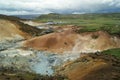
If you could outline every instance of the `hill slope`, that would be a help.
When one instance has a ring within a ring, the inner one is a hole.
[[[100,53],[96,54],[88,54],[76,60],[65,65],[58,69],[58,71],[56,73],[67,76],[70,80],[119,80],[120,78],[119,65],[120,67],[119,62],[120,64],[120,59],[115,58],[114,56],[102,54]]]
[[[25,38],[30,37],[27,33],[23,32],[20,30],[19,29],[16,25],[7,20],[0,19],[0,40],[4,40],[4,38],[12,38],[19,37],[17,38],[21,37],[19,38]]]
[[[38,29],[34,27],[28,25],[21,22],[21,20],[22,20],[24,19],[20,19],[15,17],[10,16],[0,15],[0,50],[3,50],[11,47],[15,47],[15,44],[17,47],[17,42],[19,42],[26,39],[29,39],[36,36],[40,35],[42,31],[41,29]]]
[[[106,50],[107,49],[116,48],[120,47],[120,38],[115,36],[112,36],[105,32],[101,31],[94,32],[90,32],[80,33],[82,34],[77,33],[70,29],[69,29],[67,30],[66,30],[62,32],[57,32],[41,36],[33,38],[33,39],[28,40],[24,42],[24,46],[33,48],[39,50],[45,50],[54,52],[58,52],[58,53],[60,52],[65,53],[63,52],[74,53],[88,53],[93,52]]]

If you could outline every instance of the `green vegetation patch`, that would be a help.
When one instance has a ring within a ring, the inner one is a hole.
[[[101,14],[103,13],[97,14],[62,14],[50,13],[52,14],[42,15],[37,18],[33,20],[35,21],[42,22],[48,23],[46,22],[51,22],[56,23],[53,25],[61,25],[59,26],[66,25],[71,25],[82,26],[83,28],[78,31],[79,33],[84,32],[92,32],[102,30],[102,31],[106,31],[110,34],[115,35],[120,35],[120,13],[105,13]]]
[[[101,53],[105,54],[108,54],[113,55],[119,58],[120,58],[120,48],[115,48],[117,49],[112,49],[106,50]]]

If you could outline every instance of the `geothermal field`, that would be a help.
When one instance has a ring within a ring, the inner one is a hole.
[[[120,15],[119,13],[103,14],[70,14],[66,15],[53,13],[49,13],[51,14],[42,15],[36,18],[32,19],[22,19],[17,17],[2,15],[0,15],[0,80],[119,80],[120,78],[120,24],[117,23],[119,23]]]

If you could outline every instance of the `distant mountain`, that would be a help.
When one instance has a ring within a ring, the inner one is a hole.
[[[79,14],[59,14],[55,13],[51,13],[49,14],[44,14],[37,17],[36,19],[74,19],[78,18],[83,19],[94,19],[97,18],[95,19],[100,18],[118,18],[119,20],[120,16],[120,13],[93,13]]]
[[[39,14],[32,14],[28,15],[11,15],[22,19],[33,19],[41,15]]]
[[[19,18],[18,17],[5,15],[1,14],[0,15],[0,19],[10,20],[15,21],[24,20]]]

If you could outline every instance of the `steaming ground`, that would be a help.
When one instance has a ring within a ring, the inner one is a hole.
[[[86,77],[89,72],[90,75],[90,72],[98,70],[102,68],[103,70],[109,67],[109,64],[107,63],[106,56],[105,59],[101,58],[101,57],[97,59],[98,54],[95,57],[96,59],[94,59],[94,55],[92,57],[88,55],[87,57],[81,58],[84,55],[81,53],[91,53],[100,52],[109,49],[116,48],[120,48],[120,38],[115,36],[112,36],[107,33],[103,31],[89,32],[82,33],[80,34],[75,32],[73,27],[71,26],[58,27],[53,27],[54,31],[53,33],[45,34],[42,36],[35,37],[30,35],[25,32],[18,29],[18,25],[16,26],[14,22],[7,21],[7,25],[4,20],[0,20],[0,32],[2,32],[0,35],[0,69],[4,68],[11,69],[16,69],[22,71],[34,72],[35,73],[45,75],[52,75],[56,74],[56,70],[59,69],[57,73],[68,76],[71,80],[82,80]],[[35,25],[39,25],[38,28],[41,25],[29,22],[27,24]],[[119,63],[113,58],[114,60],[109,60],[108,63],[109,61],[113,61],[115,60],[116,64]],[[34,30],[39,33],[39,30]],[[111,69],[115,70],[113,68],[109,68]],[[43,28],[46,29],[50,29],[48,28]],[[80,75],[80,77],[77,76]],[[102,56],[103,57],[106,55]]]
[[[90,53],[94,52],[101,51],[114,48],[119,48],[120,46],[120,38],[115,36],[112,36],[107,33],[103,31],[89,32],[82,33],[80,34],[73,31],[73,29],[67,29],[69,30],[64,30],[60,32],[56,32],[52,33],[37,37],[27,40],[24,42],[24,46],[30,48],[32,48],[38,50],[43,50],[52,52],[57,53],[55,52],[60,53],[71,53],[69,54],[74,53],[72,54],[77,53]]]
[[[75,56],[71,55],[58,55],[56,54],[43,51],[31,50],[26,50],[11,48],[13,49],[10,49],[3,51],[0,52],[0,61],[1,59],[0,65],[1,63],[0,67],[10,67],[8,68],[12,67],[17,69],[20,70],[33,72],[45,75],[50,75],[54,74],[54,67],[59,66],[66,62],[70,60],[74,60],[72,59],[76,58],[76,54]]]
[[[20,70],[26,71],[33,72],[45,75],[53,75],[55,73],[56,69],[58,66],[62,66],[63,64],[67,64],[68,62],[73,61],[79,58],[81,54],[81,53],[85,53],[98,52],[99,50],[99,49],[96,49],[93,47],[89,47],[91,46],[86,44],[88,44],[95,45],[95,41],[97,40],[91,39],[91,34],[86,33],[86,34],[87,37],[83,36],[85,34],[81,35],[83,37],[81,37],[74,41],[75,44],[71,49],[69,52],[67,48],[66,47],[66,51],[62,52],[62,54],[59,53],[61,52],[53,51],[54,52],[47,50],[38,50],[33,48],[25,47],[24,46],[24,42],[28,41],[20,40],[13,42],[6,42],[6,44],[2,44],[2,46],[8,46],[10,47],[3,47],[3,50],[1,50],[0,55],[1,63],[0,61],[1,67],[11,67]],[[104,43],[102,43],[99,45],[97,45],[98,48],[101,47],[101,44],[107,44],[103,46],[106,48],[105,49],[110,48],[111,48],[111,46],[119,47],[119,44],[113,45],[113,41],[115,43],[119,43],[119,39],[113,38],[108,35],[108,34],[101,32],[97,32],[92,34],[103,34],[99,37],[105,38],[108,40],[102,39]],[[44,41],[47,41],[44,38],[49,38],[48,35],[52,35],[55,33],[52,33],[47,35],[41,36],[41,38],[40,39],[43,37],[43,39],[42,43],[44,43]],[[65,45],[61,45],[61,43],[55,45],[59,45],[59,48],[60,47]],[[64,33],[62,33],[62,36],[66,33],[71,33],[68,31]],[[58,36],[58,35],[61,35],[61,32],[60,34],[58,33],[57,38],[58,37],[59,39],[62,38]],[[49,45],[50,47],[54,46],[53,43],[50,45]],[[83,43],[84,39],[85,40],[86,43]],[[67,35],[67,38],[69,38],[69,35]],[[62,41],[66,40],[70,40],[68,39],[65,39]],[[34,46],[34,42],[30,42],[33,44]],[[57,49],[58,47],[54,47],[52,47]],[[37,40],[35,39],[37,38],[33,39],[31,40]],[[100,49],[101,50],[100,51],[104,50],[104,49]],[[99,39],[96,41],[99,42]],[[69,43],[68,45],[71,45],[72,43],[71,44]],[[62,40],[58,42],[60,42],[63,40],[61,39]],[[73,35],[75,35],[74,32]],[[85,46],[87,47],[82,47]],[[107,38],[106,36],[107,34]],[[37,39],[39,39],[38,37]],[[10,44],[11,46],[9,46]],[[39,41],[41,42],[40,40]],[[81,41],[83,42],[80,42]]]

